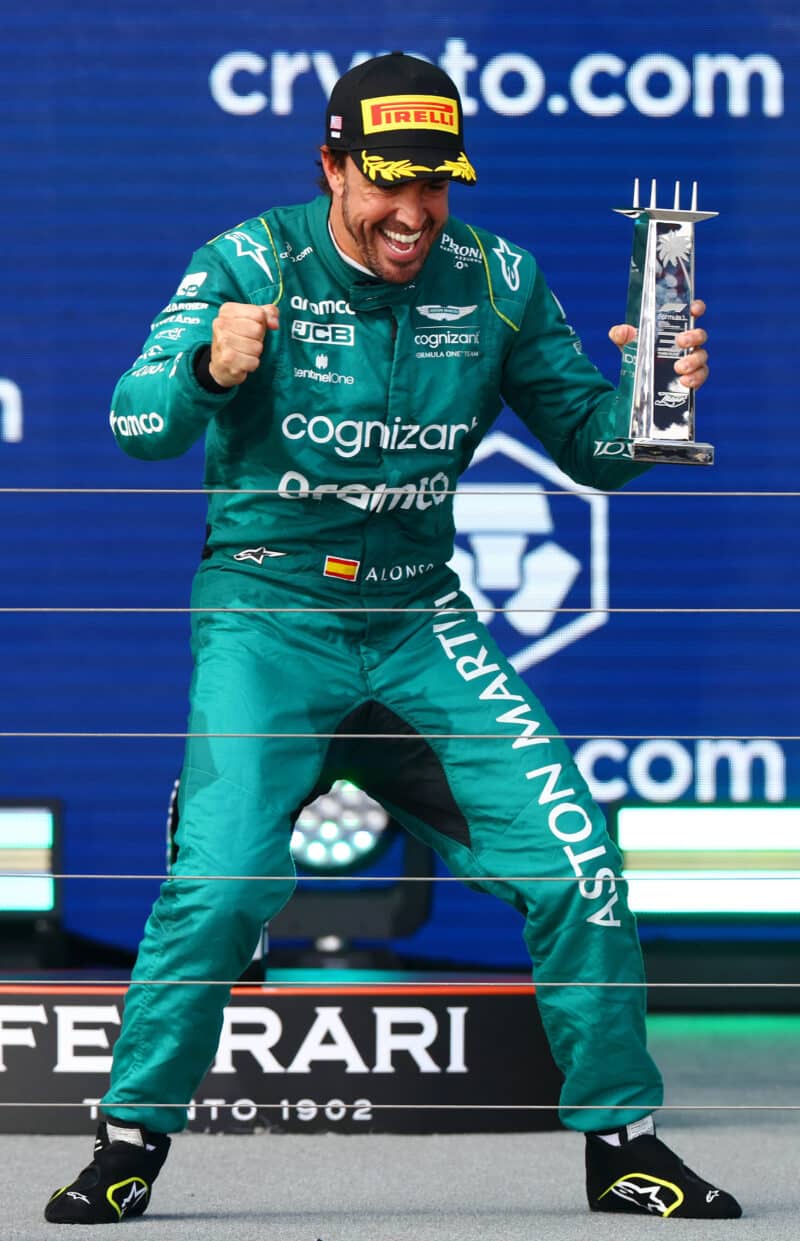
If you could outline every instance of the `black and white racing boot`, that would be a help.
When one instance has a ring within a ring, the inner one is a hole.
[[[725,1219],[739,1218],[743,1211],[733,1195],[704,1180],[686,1166],[678,1156],[656,1136],[652,1118],[648,1117],[606,1135],[586,1134],[586,1188],[590,1210],[600,1212],[614,1212],[684,1218]]]
[[[150,1200],[152,1185],[159,1173],[169,1151],[170,1137],[140,1127],[110,1119],[99,1123],[95,1143],[93,1160],[72,1183],[56,1191],[45,1206],[45,1218],[48,1222],[67,1224],[85,1224],[118,1223],[125,1219],[143,1214]]]

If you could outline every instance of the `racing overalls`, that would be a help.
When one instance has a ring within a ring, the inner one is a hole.
[[[453,553],[453,489],[506,400],[562,470],[580,483],[611,490],[641,472],[629,462],[595,452],[611,435],[614,389],[588,361],[530,253],[451,217],[415,281],[402,285],[370,279],[344,261],[329,235],[327,197],[264,213],[197,250],[172,300],[157,317],[139,358],[117,384],[110,424],[120,446],[133,456],[156,460],[180,454],[205,433],[210,530],[192,593],[194,670],[181,798],[176,877],[165,882],[147,924],[127,1000],[105,1109],[163,1132],[184,1127],[186,1106],[215,1054],[228,990],[202,981],[236,980],[249,962],[263,926],[287,901],[293,888],[290,838],[295,815],[317,789],[335,735],[363,734],[361,786],[440,855],[453,873],[513,904],[522,913],[543,1025],[564,1080],[560,1114],[564,1124],[581,1131],[615,1127],[639,1118],[661,1103],[661,1078],[646,1049],[642,963],[635,923],[619,881],[621,861],[567,747],[535,697],[482,626],[447,563]],[[195,365],[220,306],[228,301],[278,305],[281,327],[267,334],[260,368],[236,388],[213,393],[198,381]],[[196,985],[146,985],[151,980],[194,980]]]

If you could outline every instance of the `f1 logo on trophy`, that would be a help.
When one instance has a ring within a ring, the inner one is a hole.
[[[697,211],[697,182],[693,184],[690,210],[680,210],[680,183],[676,181],[673,209],[656,207],[656,181],[652,180],[650,206],[639,206],[639,180],[634,181],[633,206],[615,210],[634,221],[633,245],[625,322],[637,326],[637,339],[623,348],[621,372],[611,441],[597,443],[596,455],[624,455],[636,461],[713,465],[714,446],[695,442],[695,391],[682,385],[674,371],[674,362],[684,352],[674,344],[676,336],[694,326],[689,308],[694,296],[694,225],[719,213]]]

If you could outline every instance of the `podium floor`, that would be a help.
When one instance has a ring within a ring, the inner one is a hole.
[[[402,1135],[392,1134],[185,1134],[176,1139],[147,1215],[124,1225],[133,1241],[272,1241],[536,1241],[574,1241],[580,1237],[625,1241],[651,1237],[657,1226],[648,1219],[588,1214],[582,1190],[582,1138],[559,1130],[539,1133]],[[698,1171],[737,1193],[746,1213],[740,1221],[676,1221],[671,1227],[686,1241],[717,1237],[739,1241],[795,1241],[800,1207],[797,1155],[800,1144],[800,1078],[796,1060],[800,1015],[702,1015],[693,1013],[650,1016],[651,1047],[668,1081],[667,1107],[659,1117],[659,1133]],[[3,1135],[0,1140],[4,1190],[3,1241],[52,1241],[55,1234],[41,1214],[46,1197],[88,1161],[91,1143],[88,1137]]]

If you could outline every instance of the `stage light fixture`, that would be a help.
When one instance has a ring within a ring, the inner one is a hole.
[[[306,870],[322,874],[345,874],[364,867],[377,859],[385,850],[391,838],[390,818],[384,809],[350,781],[337,780],[329,792],[318,797],[302,810],[295,824],[290,843],[293,856],[297,865]]]

